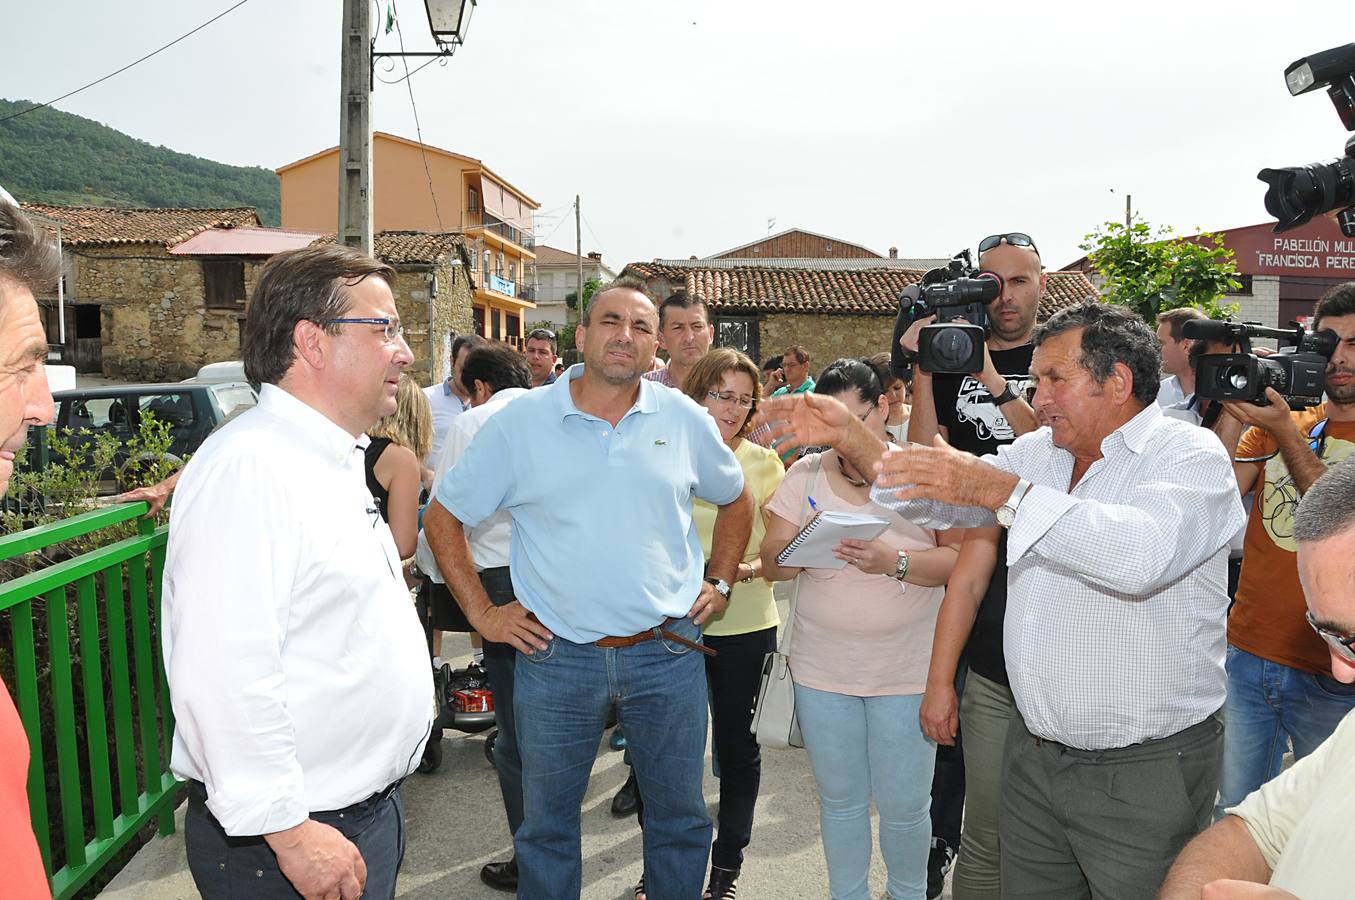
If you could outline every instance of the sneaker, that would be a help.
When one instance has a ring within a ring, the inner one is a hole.
[[[702,896],[702,900],[736,900],[737,880],[740,870],[730,870],[712,866],[709,884]]]
[[[945,878],[951,869],[957,852],[944,840],[933,836],[929,854],[927,872],[927,884],[926,897],[930,900],[940,897],[943,891]]]

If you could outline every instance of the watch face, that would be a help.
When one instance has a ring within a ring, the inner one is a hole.
[[[1005,505],[1003,505],[996,510],[996,517],[998,522],[1001,526],[1009,528],[1013,524],[1016,512],[1015,508]]]

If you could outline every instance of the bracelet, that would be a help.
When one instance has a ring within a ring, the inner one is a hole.
[[[898,559],[895,571],[892,575],[893,578],[900,582],[904,581],[908,572],[910,563],[910,558],[907,550],[898,550]]]

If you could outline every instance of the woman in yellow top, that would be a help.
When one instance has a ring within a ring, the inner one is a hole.
[[[720,790],[717,833],[713,844],[711,879],[704,897],[719,900],[733,898],[745,847],[749,843],[760,782],[760,748],[749,729],[765,654],[775,649],[778,617],[770,583],[762,579],[759,549],[766,529],[760,512],[754,523],[727,610],[704,623],[704,642],[719,654],[706,659],[712,714],[712,749]],[[686,377],[681,390],[711,413],[724,440],[737,457],[759,510],[780,483],[785,471],[774,452],[745,439],[761,392],[758,368],[745,354],[724,347],[707,353]],[[708,557],[717,508],[697,499],[692,515]]]

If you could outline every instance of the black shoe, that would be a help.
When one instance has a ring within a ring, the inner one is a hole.
[[[621,818],[636,814],[638,807],[638,797],[636,777],[633,771],[614,797],[611,806],[611,814],[616,817]]]
[[[518,887],[519,875],[515,856],[504,862],[491,862],[482,867],[480,871],[480,879],[488,886],[496,890],[507,892],[516,892]]]
[[[735,900],[739,870],[731,870],[712,866],[709,884],[703,896],[703,900]]]
[[[930,900],[940,897],[943,891],[945,878],[952,866],[956,855],[955,851],[945,840],[933,837],[931,843],[927,871],[927,884],[926,897]]]

